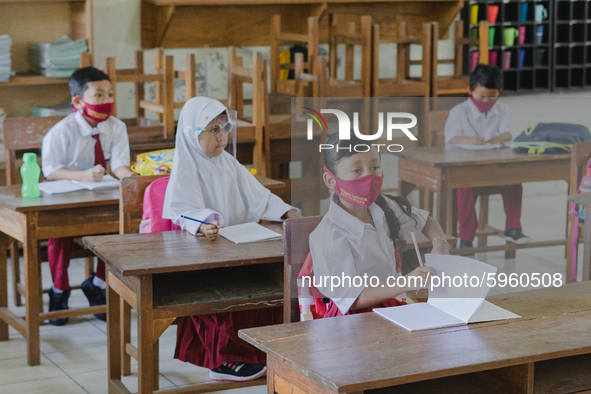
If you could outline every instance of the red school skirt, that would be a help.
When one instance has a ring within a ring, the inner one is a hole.
[[[202,367],[213,369],[227,362],[241,362],[253,364],[261,364],[266,362],[266,354],[252,346],[238,337],[238,330],[283,323],[283,307],[271,308],[183,317],[178,319],[177,336],[177,342],[175,352],[175,358]]]

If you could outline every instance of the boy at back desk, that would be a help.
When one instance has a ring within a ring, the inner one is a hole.
[[[504,144],[512,139],[512,126],[508,107],[502,103],[497,101],[500,95],[502,84],[501,72],[496,66],[484,65],[478,65],[471,73],[469,83],[470,98],[464,102],[455,106],[451,109],[445,125],[444,133],[446,145],[453,144]],[[508,185],[499,187],[503,200],[506,217],[505,240],[522,245],[531,241],[522,231],[520,221],[522,198],[522,184]],[[460,248],[472,247],[478,225],[476,216],[475,203],[482,188],[459,188],[457,192],[458,221],[460,226]]]
[[[130,151],[126,125],[120,120],[111,116],[114,104],[113,89],[108,75],[93,67],[85,67],[74,72],[70,79],[69,84],[74,112],[59,122],[45,135],[42,145],[42,169],[46,180],[75,180],[89,182],[101,182],[105,173],[106,161],[109,161],[114,174],[121,179],[135,174],[130,170]],[[48,250],[48,258],[53,281],[53,285],[49,292],[50,300],[49,311],[68,309],[68,301],[70,294],[70,287],[67,270],[74,245],[73,237],[49,239]],[[105,304],[105,263],[99,259],[96,272],[83,282],[81,287],[91,306]],[[68,318],[50,320],[51,324],[60,326],[67,324]],[[95,314],[97,318],[106,321],[106,314]],[[77,165],[78,163],[91,168],[87,169]]]

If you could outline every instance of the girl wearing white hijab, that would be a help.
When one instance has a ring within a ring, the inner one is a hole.
[[[164,201],[163,215],[192,234],[202,233],[212,241],[217,238],[219,227],[258,221],[262,219],[277,221],[291,217],[291,207],[261,185],[251,173],[224,149],[228,141],[228,134],[233,126],[229,121],[227,108],[218,101],[203,97],[197,97],[189,100],[184,106],[179,117],[173,166]],[[209,377],[213,380],[245,381],[258,378],[266,374],[265,355],[237,337],[240,329],[282,323],[282,308],[194,316],[178,319],[176,358],[210,369]],[[214,224],[207,225],[184,219],[182,215]]]

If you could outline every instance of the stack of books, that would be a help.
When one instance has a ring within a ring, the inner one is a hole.
[[[0,35],[0,81],[4,82],[8,81],[11,75],[11,53],[12,41],[9,35]]]
[[[52,107],[30,107],[30,113],[32,117],[39,117],[60,116],[65,116],[71,113],[73,109],[70,105],[70,101],[67,101]]]
[[[80,56],[82,52],[88,52],[88,45],[85,38],[74,41],[67,35],[63,35],[55,41],[51,43],[28,43],[29,62],[31,71],[49,77],[61,78],[70,77],[75,70],[79,68]]]

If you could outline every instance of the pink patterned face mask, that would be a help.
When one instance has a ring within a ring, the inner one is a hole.
[[[98,123],[105,121],[111,116],[113,109],[114,103],[95,104],[91,104],[85,103],[81,98],[80,100],[84,105],[82,114],[92,120]]]
[[[383,182],[383,176],[380,177],[373,174],[371,174],[352,180],[343,180],[334,176],[324,165],[324,170],[335,179],[336,183],[334,190],[339,197],[345,201],[358,206],[367,207],[374,203],[380,194]]]

